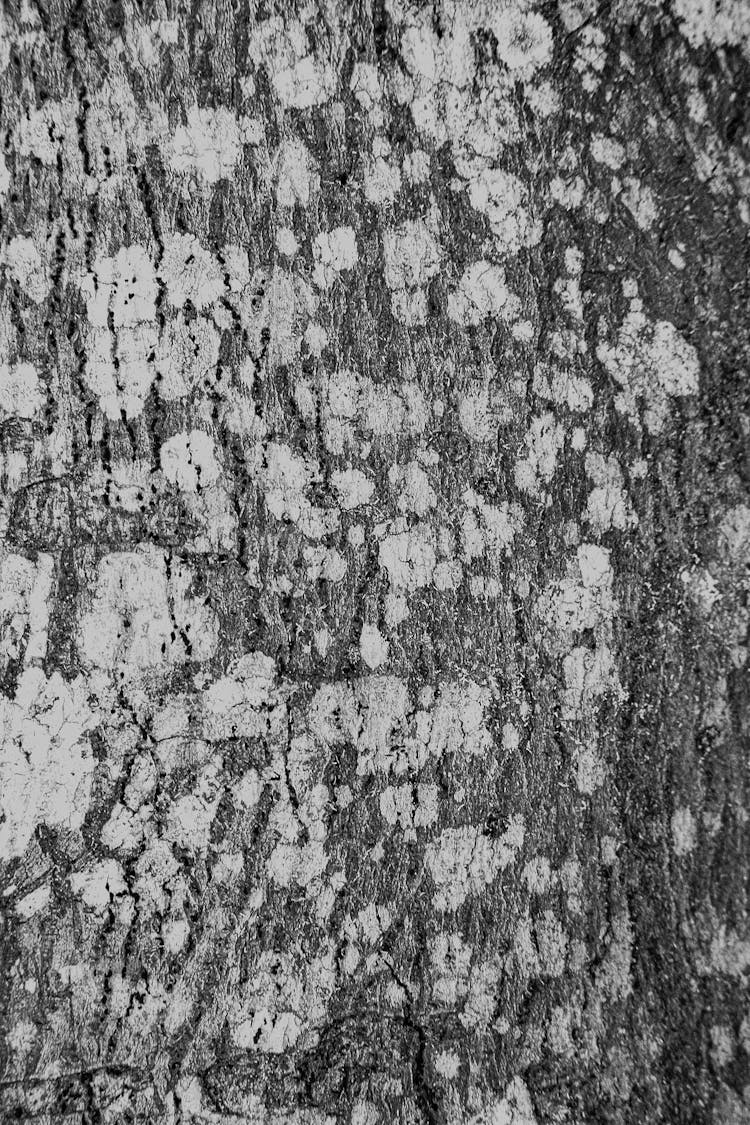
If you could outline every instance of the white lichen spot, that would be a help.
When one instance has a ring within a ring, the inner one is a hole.
[[[584,795],[590,796],[603,785],[606,777],[606,770],[595,743],[593,743],[580,747],[575,753],[575,780],[577,791]]]
[[[612,455],[606,457],[602,454],[590,452],[586,457],[586,472],[595,485],[588,497],[585,518],[595,533],[600,535],[611,529],[623,531],[636,524],[637,520],[624,485],[623,474],[616,457]]]
[[[463,495],[462,499],[466,507],[460,523],[461,542],[465,560],[470,562],[476,559],[486,557],[489,561],[497,563],[501,557],[509,553],[516,536],[522,529],[524,522],[523,512],[518,504],[503,501],[496,505],[491,505],[469,488]]]
[[[602,643],[594,650],[581,646],[575,647],[563,660],[563,670],[565,686],[563,714],[566,719],[573,719],[579,717],[588,710],[595,710],[599,700],[606,694],[617,694],[619,685],[614,657],[607,643]]]
[[[111,314],[115,328],[132,327],[141,323],[153,321],[155,317],[155,303],[158,289],[155,269],[146,248],[138,244],[121,247],[113,257],[99,257],[95,260],[92,273],[85,275],[81,280],[81,290],[86,300],[88,319],[97,328],[106,328]]]
[[[487,261],[479,261],[474,263],[465,270],[459,282],[458,288],[448,297],[448,314],[451,319],[465,326],[476,326],[482,323],[485,319],[501,317],[505,320],[510,320],[517,314],[518,302],[510,293],[506,285],[505,271],[500,267]]]
[[[650,322],[643,311],[642,302],[637,298],[633,298],[627,315],[620,329],[615,346],[602,343],[597,348],[597,357],[623,390],[615,398],[616,408],[638,424],[639,418],[638,402],[645,401],[644,420],[647,429],[654,434],[661,431],[667,419],[670,399],[698,394],[700,369],[696,351],[669,321]]]
[[[693,47],[699,47],[706,43],[716,46],[728,45],[741,48],[747,56],[750,52],[750,11],[743,0],[674,0],[673,7],[674,13],[679,21],[683,33]]]
[[[522,877],[531,894],[542,895],[548,891],[551,881],[551,870],[549,861],[546,856],[537,856],[528,862],[523,869]]]
[[[440,270],[440,251],[434,235],[424,220],[408,220],[398,227],[386,230],[383,236],[384,270],[385,281],[391,293],[391,306],[394,317],[405,325],[412,326],[424,324],[427,316],[427,284]]]
[[[169,236],[165,241],[165,247],[159,273],[166,286],[168,299],[175,308],[182,309],[189,301],[199,312],[224,294],[224,272],[213,254],[203,248],[200,242],[194,235],[177,233]]]
[[[379,805],[382,816],[390,826],[398,826],[412,839],[416,839],[416,829],[427,827],[437,822],[438,812],[438,790],[436,784],[420,783],[415,786],[410,783],[397,786],[388,786],[380,796]]]
[[[516,254],[520,249],[535,246],[541,238],[542,228],[540,223],[533,219],[529,211],[529,194],[522,181],[513,173],[497,168],[489,168],[478,162],[478,166],[471,166],[465,171],[469,179],[468,190],[469,201],[474,209],[486,216],[498,251],[506,256]]]
[[[638,227],[643,230],[648,230],[656,223],[659,213],[655,195],[651,189],[633,177],[625,177],[624,188],[621,198],[632,215]]]
[[[19,917],[25,921],[28,921],[44,910],[49,904],[52,898],[52,892],[49,884],[44,884],[25,895],[17,902],[15,910]],[[1,845],[0,854],[4,854]]]
[[[370,1101],[364,1098],[358,1098],[353,1104],[351,1114],[351,1125],[378,1125],[379,1115],[377,1107]],[[328,1125],[327,1121],[320,1125]]]
[[[591,155],[596,162],[604,165],[611,170],[615,171],[621,168],[626,159],[626,152],[624,146],[614,138],[605,136],[597,133],[592,139],[590,145]]]
[[[199,774],[196,784],[196,791],[179,797],[168,809],[164,831],[164,838],[174,844],[193,853],[205,853],[209,845],[212,825],[223,791],[219,782],[220,766],[218,762],[209,762]]]
[[[733,1032],[730,1027],[723,1025],[714,1025],[710,1028],[711,1048],[711,1058],[714,1066],[719,1070],[729,1065],[735,1055],[735,1040]]]
[[[321,877],[325,871],[329,862],[323,842],[319,840],[311,840],[305,844],[281,842],[274,848],[266,864],[267,873],[279,886],[287,887],[294,883],[302,887],[307,887]]]
[[[303,553],[307,566],[307,577],[309,582],[316,582],[322,580],[337,583],[343,580],[347,571],[347,562],[337,549],[320,545],[305,547]]]
[[[275,162],[276,182],[276,200],[280,207],[290,209],[297,204],[307,208],[313,193],[319,188],[319,178],[313,167],[313,161],[310,152],[301,141],[295,138],[289,138],[284,141],[278,151]]]
[[[423,149],[416,149],[411,152],[408,152],[404,158],[403,165],[403,170],[404,174],[409,181],[414,184],[424,183],[429,180],[430,172],[430,157]]]
[[[88,908],[98,913],[102,913],[115,897],[127,894],[128,889],[122,867],[118,861],[113,859],[105,859],[91,865],[83,870],[74,872],[70,877],[70,886],[74,894],[79,897]]]
[[[0,739],[3,748],[0,765],[0,858],[7,859],[22,855],[40,823],[71,830],[80,829],[86,816],[95,764],[87,736],[96,721],[87,703],[88,692],[82,676],[67,684],[57,671],[48,680],[40,668],[32,667],[22,672],[13,700],[0,695]]]
[[[744,568],[750,559],[750,506],[742,503],[728,510],[722,519],[718,531],[718,544],[720,553],[724,561],[732,568]]]
[[[277,232],[275,241],[277,248],[281,254],[287,257],[292,258],[296,255],[299,249],[299,245],[292,229],[288,227],[282,227]]]
[[[437,910],[453,912],[459,908],[469,895],[481,893],[515,858],[524,840],[525,828],[522,817],[513,816],[505,832],[497,838],[491,838],[474,826],[444,829],[438,839],[428,844],[425,854],[425,862],[435,885],[434,905]]]
[[[208,686],[204,692],[202,724],[204,736],[212,741],[233,738],[258,738],[267,734],[269,723],[283,720],[286,714],[282,696],[276,688],[276,667],[274,659],[258,651],[244,655],[233,662],[226,674]],[[249,794],[245,783],[254,784],[254,775],[245,775],[239,799],[245,802]]]
[[[383,124],[383,115],[381,107],[382,95],[378,68],[372,63],[358,61],[354,65],[350,85],[353,94],[356,100],[369,116],[373,124],[377,127]]]
[[[172,140],[171,168],[178,174],[193,173],[208,184],[213,184],[222,179],[231,177],[241,154],[241,138],[240,124],[234,113],[222,106],[202,108],[194,105],[187,110],[187,123],[179,125]]]
[[[750,940],[743,938],[733,929],[727,929],[725,925],[721,925],[711,941],[710,952],[710,965],[715,972],[737,978],[744,977],[750,970]]]
[[[387,571],[391,587],[412,591],[429,585],[437,562],[434,533],[431,527],[416,524],[414,528],[386,535],[379,545],[379,565]]]
[[[457,1076],[460,1068],[460,1058],[456,1053],[446,1050],[442,1050],[434,1057],[433,1064],[437,1073],[446,1080],[451,1081]]]
[[[462,430],[471,440],[479,442],[491,442],[496,440],[499,426],[510,418],[506,405],[488,378],[471,380],[457,399],[457,409],[459,421]]]
[[[408,602],[404,595],[393,590],[389,590],[385,599],[384,615],[386,623],[390,628],[396,629],[409,615]]]
[[[682,569],[679,576],[686,593],[700,612],[704,615],[710,615],[714,607],[721,599],[717,581],[707,569],[699,567],[686,568]]]
[[[537,395],[575,412],[587,412],[593,404],[593,391],[589,380],[585,377],[566,370],[556,369],[549,373],[544,371],[540,366],[535,371],[533,387]]]
[[[375,485],[362,471],[355,469],[333,471],[331,478],[331,482],[341,508],[347,511],[369,503],[375,490]]]
[[[391,486],[399,490],[397,505],[400,512],[412,512],[418,516],[425,516],[438,501],[434,490],[430,485],[428,476],[418,461],[411,461],[404,466],[393,465],[389,471],[388,478]]]
[[[330,288],[340,273],[352,269],[356,264],[359,257],[355,232],[351,226],[340,226],[328,232],[323,232],[317,235],[313,243],[313,252],[315,263],[313,278],[316,285],[324,290]]]
[[[197,315],[188,323],[181,317],[170,319],[164,328],[155,351],[154,365],[158,376],[157,388],[160,398],[168,402],[185,399],[212,378],[218,366],[220,343],[220,335],[213,323],[205,316]]]
[[[528,1088],[520,1076],[515,1076],[507,1086],[503,1097],[487,1105],[480,1119],[494,1125],[538,1125],[531,1098]]]
[[[692,812],[688,806],[682,806],[673,813],[671,820],[672,842],[673,849],[676,855],[681,857],[687,855],[695,849],[697,842],[697,825]]]
[[[503,725],[502,732],[502,745],[506,753],[512,753],[518,750],[520,746],[520,734],[516,725],[511,722],[507,722]]]
[[[20,115],[16,128],[16,143],[19,154],[25,156],[32,155],[45,165],[54,165],[61,146],[65,141],[70,129],[75,127],[77,102],[72,99],[61,101],[48,100],[38,109],[28,110]]]
[[[532,420],[525,439],[526,455],[516,462],[514,474],[517,487],[523,491],[535,495],[543,495],[543,486],[550,483],[555,473],[558,455],[564,443],[564,428],[550,412]]]
[[[388,662],[389,650],[389,644],[375,625],[365,624],[362,629],[359,645],[361,660],[373,671]]]
[[[82,615],[79,626],[78,639],[81,654],[92,667],[104,669],[119,669],[130,674],[192,660],[201,661],[211,655],[215,646],[217,623],[214,615],[199,598],[190,594],[191,572],[183,562],[170,556],[168,562],[164,552],[151,544],[140,544],[134,551],[113,552],[103,557],[98,566],[89,610]]]
[[[17,236],[10,240],[3,251],[0,260],[9,270],[13,277],[34,303],[40,304],[48,294],[51,284],[48,268],[33,240],[27,237]]]
[[[160,461],[162,471],[167,480],[188,492],[197,492],[216,483],[220,473],[212,437],[203,430],[193,430],[189,432],[176,434],[163,443],[160,449]]]
[[[468,992],[459,1019],[462,1026],[476,1033],[487,1033],[492,1023],[496,1005],[497,990],[502,971],[502,965],[498,958],[493,957],[489,960],[473,965],[470,976]]]
[[[527,80],[533,77],[536,71],[548,64],[552,58],[553,43],[552,30],[548,22],[536,11],[526,11],[520,6],[510,6],[502,9],[494,19],[491,28],[497,42],[498,56],[515,78]]]
[[[539,968],[540,974],[552,977],[559,977],[564,974],[568,940],[560,921],[551,910],[545,910],[536,922],[535,929],[537,949],[539,956]]]
[[[321,326],[310,322],[304,334],[304,340],[311,354],[319,359],[328,343],[328,335],[325,329]]]
[[[667,256],[670,263],[675,269],[682,271],[685,267],[686,263],[685,262],[684,252],[682,252],[676,247],[671,247]]]
[[[31,420],[38,414],[44,402],[44,394],[40,380],[35,367],[30,363],[25,362],[9,365],[0,363],[0,417],[6,418],[10,417]]]
[[[336,70],[330,60],[311,52],[306,28],[300,20],[273,16],[256,25],[250,36],[248,48],[249,55],[256,67],[266,66],[274,92],[282,107],[293,109],[306,109],[326,103],[334,94],[337,84]]]
[[[585,630],[606,629],[611,619],[615,606],[612,586],[613,576],[609,551],[593,544],[583,544],[576,551],[575,561],[568,564],[568,577],[549,583],[537,604],[537,611],[550,627],[554,629],[557,639],[557,651],[568,649],[576,636]]]
[[[288,445],[272,442],[267,445],[265,452],[265,468],[263,474],[266,504],[270,512],[278,519],[286,518],[296,522],[311,512],[311,505],[304,493],[318,474],[317,465],[303,456],[296,455]]]
[[[145,247],[136,244],[122,247],[114,257],[97,257],[91,272],[80,278],[79,284],[86,303],[89,323],[85,380],[99,397],[102,409],[110,418],[120,420],[123,410],[129,419],[141,413],[156,373],[153,364],[158,335],[154,322],[156,317],[157,278],[153,263]]]
[[[390,146],[379,140],[374,145],[373,158],[368,161],[363,174],[364,180],[364,195],[368,202],[377,205],[392,205],[401,190],[401,169],[392,162]]]

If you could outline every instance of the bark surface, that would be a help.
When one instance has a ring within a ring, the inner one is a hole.
[[[748,624],[750,584],[749,7],[741,0],[373,0],[156,2],[25,0],[3,4],[0,28],[0,473],[0,1119],[74,1123],[569,1125],[750,1122],[750,923],[748,919]]]

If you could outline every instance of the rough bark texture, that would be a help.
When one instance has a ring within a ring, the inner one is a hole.
[[[750,1052],[747,779],[748,484],[750,8],[741,0],[417,0],[158,3],[26,0],[4,4],[0,40],[2,243],[0,313],[0,798],[2,1119],[59,1122],[485,1123],[500,1125],[750,1121]]]

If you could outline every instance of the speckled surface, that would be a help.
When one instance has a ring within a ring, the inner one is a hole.
[[[750,588],[750,146],[750,6],[742,0],[441,0],[105,3],[22,0],[2,6],[0,37],[0,1120],[47,1123],[350,1125],[747,1125],[750,1121],[750,922],[748,912],[748,624]]]

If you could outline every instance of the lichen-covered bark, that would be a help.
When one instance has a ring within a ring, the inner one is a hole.
[[[748,136],[750,10],[743,0],[326,0],[121,2],[8,0],[0,24],[0,472],[0,915],[2,927],[0,1118],[46,1122],[520,1125],[676,1122],[733,1125],[750,1122],[747,694],[750,575]]]

